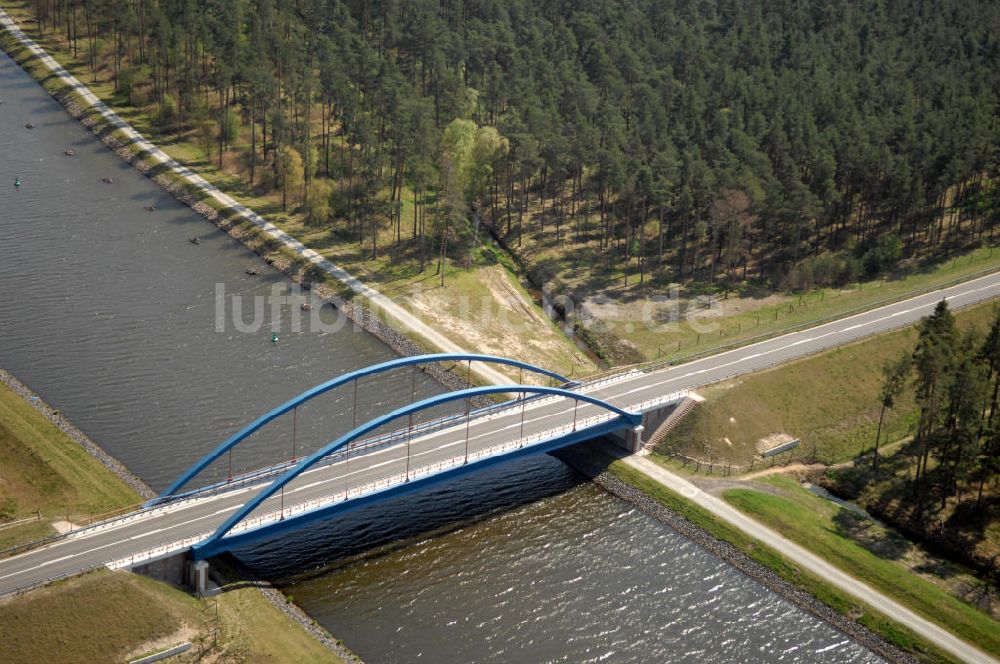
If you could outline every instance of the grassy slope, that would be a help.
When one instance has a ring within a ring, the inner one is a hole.
[[[899,601],[927,618],[946,626],[959,636],[993,654],[1000,654],[1000,624],[984,613],[958,599],[943,589],[905,568],[902,564],[875,554],[847,535],[846,524],[860,517],[799,487],[796,481],[787,477],[773,477],[768,481],[780,488],[788,497],[781,497],[748,489],[732,489],[724,492],[723,497],[734,506],[861,580]]]
[[[723,300],[710,312],[699,311],[696,322],[709,324],[708,328],[683,322],[668,326],[643,324],[639,317],[643,303],[652,296],[670,294],[667,288],[651,286],[656,259],[649,259],[645,283],[640,286],[637,268],[633,260],[626,287],[620,256],[611,272],[607,268],[607,259],[598,244],[599,214],[593,211],[589,223],[588,242],[577,242],[570,224],[563,224],[561,239],[557,238],[551,202],[546,202],[545,213],[540,210],[537,198],[533,197],[525,218],[522,246],[517,247],[516,235],[509,240],[514,251],[539,282],[550,283],[555,294],[569,295],[580,305],[584,299],[600,294],[617,303],[619,308],[601,320],[609,326],[612,335],[627,340],[645,359],[678,358],[763,334],[767,334],[828,317],[842,315],[850,311],[1000,266],[1000,252],[988,247],[945,258],[939,262],[908,266],[913,272],[898,278],[868,281],[843,288],[818,289],[802,294],[776,292],[748,293],[746,297]],[[678,292],[680,302],[715,291],[708,283],[683,283]],[[656,222],[651,219],[646,229],[647,240],[655,245]],[[666,259],[671,266],[676,259],[668,245]]]
[[[272,662],[336,662],[340,661],[291,620],[268,605],[255,589],[249,588],[227,592],[218,597],[218,641],[215,641],[215,600],[200,600],[160,582],[123,572],[98,571],[64,581],[0,602],[0,623],[3,627],[3,637],[0,641],[0,661],[13,663],[70,661],[77,662],[121,661],[190,640],[195,646],[177,661],[196,661],[198,651],[203,647],[225,661]]]
[[[849,617],[880,635],[889,642],[916,655],[925,661],[940,662],[956,661],[937,649],[906,628],[895,623],[815,576],[798,568],[785,559],[775,550],[752,539],[740,531],[718,520],[715,516],[690,502],[660,484],[616,460],[608,467],[611,473],[687,519],[716,538],[730,543],[753,560],[769,568],[785,580],[799,587],[836,611]]]
[[[676,450],[706,460],[725,460],[745,465],[753,454],[756,440],[771,433],[786,432],[803,440],[796,457],[831,462],[848,459],[873,443],[880,408],[878,396],[882,365],[911,347],[917,335],[913,327],[875,337],[770,370],[739,378],[704,390],[707,401],[688,416],[661,445],[661,451]],[[883,441],[898,439],[908,434],[916,419],[911,395],[905,394],[898,402],[896,408],[888,412],[883,427]],[[987,303],[956,313],[960,326],[973,325],[984,328],[992,318],[995,304]],[[733,445],[723,442],[725,436]]]
[[[140,502],[138,495],[9,388],[0,383],[0,509],[4,518],[13,519],[33,515],[39,509],[44,517],[74,517],[103,513]],[[8,546],[18,540],[33,539],[50,533],[47,524],[36,524],[0,530],[0,546]]]
[[[301,626],[276,609],[253,587],[228,590],[215,598],[219,604],[221,642],[230,653],[238,647],[249,662],[279,662],[300,663],[325,662],[338,663],[343,661],[306,632]]]

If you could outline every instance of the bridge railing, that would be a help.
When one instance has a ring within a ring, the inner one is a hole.
[[[117,514],[68,532],[53,535],[5,549],[0,551],[0,560],[66,539],[103,530],[150,516],[167,509],[172,509],[198,499],[261,482],[285,471],[296,464],[298,460],[287,460],[269,467],[253,470],[223,481],[160,500],[154,499],[127,513]],[[466,418],[464,412],[433,419],[414,426],[412,430],[404,428],[358,442],[347,451],[335,453],[316,466],[321,467],[337,463],[349,455],[367,453],[387,446],[413,435],[423,435],[445,428]],[[510,400],[471,410],[469,416],[474,418],[498,415],[503,411],[521,407],[524,402],[538,403],[563,397],[544,395],[533,395],[522,399]]]
[[[318,463],[316,467],[327,466],[338,462],[349,456],[368,453],[375,450],[384,448],[410,437],[431,433],[464,421],[467,417],[465,412],[446,415],[416,424],[411,428],[401,428],[370,438],[364,439],[350,446],[350,450],[337,452]],[[172,496],[152,500],[149,504],[154,505],[166,504],[194,497],[202,497],[240,488],[263,480],[284,472],[297,463],[299,459],[290,459],[273,465],[239,474],[228,479]],[[469,418],[482,418],[501,414],[505,411],[517,408],[528,402],[535,404],[550,400],[555,400],[563,397],[537,394],[469,410]]]
[[[364,484],[340,490],[326,496],[305,501],[277,510],[271,510],[259,515],[241,521],[232,528],[231,533],[241,532],[261,527],[284,519],[297,514],[302,514],[375,493],[386,488],[466,464],[466,456],[462,454],[450,459],[412,468],[404,472],[393,473]],[[518,449],[552,440],[560,435],[595,426],[618,417],[615,413],[603,412],[565,425],[528,435],[512,440],[468,453],[468,463],[485,458],[496,456]]]
[[[11,547],[0,551],[0,559],[4,559],[64,540],[77,538],[124,524],[133,522],[160,513],[176,509],[180,506],[197,500],[201,496],[190,496],[184,499],[153,505],[144,504],[131,512],[115,516],[75,529]]]
[[[149,504],[132,512],[115,516],[63,534],[55,535],[0,551],[0,559],[5,558],[65,539],[77,537],[142,519],[180,506],[204,497],[254,484],[286,470],[297,462],[290,460],[272,466],[243,474],[232,479],[179,495],[169,500]],[[422,435],[443,428],[449,424],[465,419],[464,412],[428,421],[422,426],[414,426],[412,430],[402,429],[361,441],[350,450],[350,455],[364,453],[389,445],[394,441],[418,434]],[[522,403],[561,399],[565,397],[545,395],[537,395],[524,399],[511,400],[470,411],[470,417],[481,417],[500,414],[504,411],[520,408]],[[685,398],[689,392],[682,390],[634,404],[628,406],[633,410],[642,410]],[[577,427],[587,427],[604,420],[594,421],[594,418],[610,419],[610,412],[577,421]],[[343,460],[347,455],[347,451],[335,453],[316,466],[327,466]],[[544,432],[527,438],[537,441],[537,436],[548,434]],[[482,453],[475,453],[475,458],[481,457]],[[603,382],[614,382],[607,378]]]
[[[594,374],[576,382],[576,386],[583,388],[593,389],[598,388],[604,385],[620,382],[630,377],[643,373],[638,364],[633,366],[618,367]]]
[[[478,450],[446,460],[412,468],[405,472],[391,474],[359,486],[349,487],[323,497],[301,502],[279,510],[272,510],[255,517],[243,520],[233,528],[232,532],[245,531],[290,517],[377,492],[409,480],[434,474],[471,462],[503,454],[554,439],[560,435],[595,426],[619,416],[612,412],[601,412],[561,426],[534,433]],[[169,540],[134,554],[25,585],[11,590],[15,593],[96,567],[122,568],[144,563],[186,549],[211,535],[210,530],[179,540]],[[154,514],[176,509],[178,505],[194,501],[193,497],[143,509],[134,513],[72,532],[54,539],[68,538],[105,529]],[[639,408],[674,398],[683,393],[679,392],[642,402]],[[520,400],[508,404],[520,404]]]
[[[207,531],[179,540],[164,541],[148,549],[120,558],[107,561],[102,565],[111,569],[119,569],[149,562],[159,558],[186,550],[196,543],[208,537],[212,531]]]
[[[548,376],[550,380],[558,381],[562,384],[572,382],[569,378],[552,371],[514,359],[491,355],[472,353],[437,353],[401,357],[357,370],[345,373],[319,384],[263,414],[237,431],[211,451],[203,456],[179,476],[161,495],[161,499],[175,495],[210,465],[266,425],[289,413],[294,417],[298,407],[335,388],[352,383],[356,391],[359,379],[405,367],[413,367],[415,372],[418,366],[450,361],[468,362],[470,368],[473,361],[513,366],[522,371]],[[537,390],[518,390],[534,394]]]
[[[256,483],[283,472],[297,463],[297,460],[288,460],[267,468],[255,470],[222,482],[176,496],[171,500],[160,503],[149,509],[117,517],[84,529],[73,531],[68,535],[105,528],[148,515],[158,507],[181,504],[196,499]],[[409,429],[400,429],[359,442],[351,446],[349,451],[338,452],[329,456],[315,467],[323,467],[340,462],[350,455],[362,454],[386,447],[395,442],[417,435],[424,435],[465,419],[464,412],[435,419]],[[501,414],[505,411],[520,408],[525,402],[539,402],[559,399],[564,397],[545,395],[536,395],[522,399],[511,400],[470,411],[469,416],[478,418]],[[640,410],[683,399],[690,391],[681,390],[630,405],[629,409]],[[605,378],[604,383],[616,382]]]
[[[628,409],[642,411],[675,402],[679,402],[691,394],[690,390],[685,389],[673,392],[666,395],[645,400],[638,403],[629,405]]]
[[[100,563],[50,576],[40,580],[20,585],[3,592],[0,596],[16,595],[53,582],[104,567],[104,563]]]

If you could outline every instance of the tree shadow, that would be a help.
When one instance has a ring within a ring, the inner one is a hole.
[[[913,549],[914,545],[902,536],[890,530],[885,529],[870,518],[857,513],[848,508],[841,507],[833,517],[834,528],[833,532],[858,544],[871,553],[882,559],[898,561],[904,557]]]

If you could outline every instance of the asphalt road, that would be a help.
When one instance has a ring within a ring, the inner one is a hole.
[[[626,409],[648,399],[713,383],[734,375],[754,371],[909,324],[928,314],[943,297],[955,308],[1000,297],[1000,272],[881,308],[655,372],[626,374],[619,380],[582,390]],[[211,531],[252,495],[253,486],[234,491],[172,505],[131,521],[99,530],[86,530],[45,547],[0,561],[0,594],[47,579],[125,557]],[[405,472],[407,445],[398,444],[304,473],[284,491],[283,506],[287,509]],[[422,468],[465,456],[466,428],[464,423],[411,440],[409,468]],[[468,429],[468,450],[472,453],[520,438],[522,424],[521,407],[472,420]],[[556,397],[529,402],[523,416],[523,432],[526,437],[572,423],[574,416],[573,400]],[[598,407],[581,402],[574,415],[581,420],[602,413]],[[278,510],[282,498],[274,496],[256,510],[254,516]]]

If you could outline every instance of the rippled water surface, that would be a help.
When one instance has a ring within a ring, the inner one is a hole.
[[[285,590],[311,615],[372,662],[447,662],[480,661],[550,662],[871,662],[880,660],[832,628],[767,591],[693,543],[588,483],[554,496],[433,537],[424,538],[399,548],[388,547],[358,559],[334,564],[317,577],[293,584]]]
[[[308,612],[371,662],[548,661],[742,662],[751,661],[875,661],[873,656],[824,624],[762,588],[670,530],[588,484],[551,457],[542,457],[512,464],[423,493],[357,512],[239,553],[264,574],[284,578],[287,589]],[[128,167],[95,140],[4,55],[0,58],[0,361],[155,488],[163,488],[178,472],[247,420],[328,377],[392,357],[386,346],[361,333],[294,334],[283,330],[280,343],[271,345],[269,329],[253,334],[215,331],[215,288],[219,283],[231,294],[257,297],[288,286],[281,276],[261,266],[260,276],[246,275],[246,266],[260,261]],[[317,444],[350,427],[350,394],[331,395],[300,419],[300,445]],[[371,383],[359,394],[362,414],[382,410],[409,391],[412,376],[405,374]],[[288,428],[271,431],[235,461],[237,467],[290,452]],[[415,391],[424,395],[441,389],[420,374]]]

